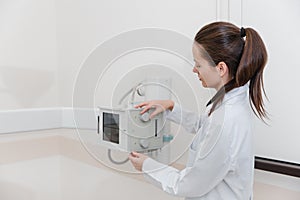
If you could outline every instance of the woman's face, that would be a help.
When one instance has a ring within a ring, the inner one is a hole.
[[[211,65],[210,62],[203,58],[201,52],[201,51],[205,50],[201,47],[201,45],[195,42],[194,42],[192,50],[195,63],[195,65],[193,68],[193,72],[197,74],[199,79],[202,83],[203,87],[210,88],[215,88],[217,91],[222,85],[222,81],[220,77],[218,72],[217,67]]]

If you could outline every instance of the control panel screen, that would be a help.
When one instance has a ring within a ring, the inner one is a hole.
[[[119,144],[119,116],[118,114],[108,113],[103,112],[103,139],[104,141],[108,141],[114,143]]]

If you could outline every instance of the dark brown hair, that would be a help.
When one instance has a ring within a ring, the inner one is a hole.
[[[263,71],[267,61],[267,52],[264,44],[258,33],[253,28],[246,28],[243,30],[232,24],[227,22],[214,22],[203,27],[195,36],[195,41],[201,45],[206,52],[201,52],[206,60],[209,54],[209,61],[214,67],[220,62],[225,62],[228,67],[230,76],[234,78],[224,85],[211,100],[213,104],[211,109],[209,115],[213,112],[217,105],[223,100],[225,93],[226,93],[233,89],[244,85],[250,81],[249,90],[249,95],[251,107],[255,114],[262,120],[267,117],[267,113],[264,107],[263,98],[263,93],[266,97],[263,81]]]

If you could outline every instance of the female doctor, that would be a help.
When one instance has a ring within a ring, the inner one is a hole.
[[[223,200],[248,200],[252,198],[253,173],[254,169],[253,139],[252,121],[254,114],[262,120],[267,117],[263,102],[263,72],[267,58],[266,48],[261,38],[253,28],[239,28],[228,22],[215,22],[205,26],[196,34],[192,50],[195,63],[193,71],[202,83],[203,87],[216,89],[216,93],[207,105],[206,112],[199,116],[194,113],[183,110],[171,100],[158,100],[141,103],[135,107],[143,107],[142,114],[152,107],[156,108],[150,117],[166,110],[168,119],[174,122],[179,123],[188,131],[196,134],[189,150],[189,159],[185,168],[181,171],[169,166],[160,163],[140,153],[132,152],[128,157],[137,170],[144,172],[146,177],[152,182],[166,192],[177,196],[181,196],[187,199]]]

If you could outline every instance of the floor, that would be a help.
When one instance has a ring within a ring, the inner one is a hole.
[[[104,170],[66,157],[58,155],[59,156],[51,156],[47,158],[41,158],[3,165],[0,166],[0,200],[47,200],[79,200],[120,199],[139,199],[148,200],[157,199],[174,200],[179,198],[168,195],[149,184],[144,182]]]
[[[142,176],[121,172],[117,172],[110,167],[104,166],[90,156],[80,143],[69,130],[53,130],[49,131],[42,131],[38,133],[30,133],[6,135],[0,135],[0,200],[66,200],[70,199],[74,200],[119,199],[141,199],[145,200],[156,199],[172,200],[181,199],[167,194],[155,187],[144,181]],[[264,200],[268,199],[277,200],[300,200],[300,179],[277,175],[256,170],[254,188],[254,200]],[[132,165],[124,165],[124,170],[128,170]],[[104,153],[99,156],[108,157]]]

